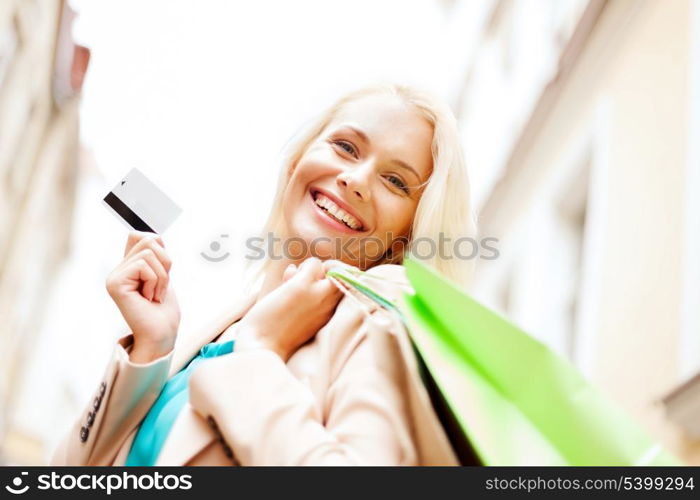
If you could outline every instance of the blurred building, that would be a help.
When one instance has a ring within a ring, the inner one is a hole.
[[[71,36],[73,13],[64,0],[3,0],[0,4],[0,345],[0,463],[19,463],[36,462],[40,456],[39,443],[8,425],[8,412],[15,399],[27,357],[31,356],[55,273],[67,253],[76,180],[78,147],[78,113],[76,96],[81,86],[89,58],[87,49],[74,45]]]
[[[698,0],[438,0],[444,15],[446,53],[445,84],[452,96],[469,161],[482,236],[498,237],[499,259],[480,261],[473,293],[569,359],[649,431],[689,463],[700,464],[700,262],[700,142],[700,8]],[[93,237],[104,213],[91,209],[104,191],[102,179],[82,188],[85,204],[77,227],[72,226],[78,158],[77,98],[90,53],[71,41],[72,14],[66,0],[1,0],[0,5],[0,343],[0,463],[45,464],[56,438],[95,387],[92,373],[102,369],[101,345],[109,349],[111,340],[91,333],[104,330],[102,324],[119,324],[117,312],[104,293],[91,297],[89,314],[73,317],[78,293],[99,288],[107,271],[99,266],[112,255],[98,245],[116,247],[113,242]],[[69,249],[71,231],[82,236],[70,255],[76,266],[62,269],[60,279],[74,286],[51,287]],[[162,58],[177,67],[188,61],[210,61],[195,50],[186,57],[176,50]],[[36,338],[47,314],[61,334]],[[177,105],[145,108],[143,116],[182,111]],[[60,358],[61,369],[27,371],[30,364],[48,366],[47,358]],[[166,65],[154,72],[160,85],[172,84]],[[169,164],[146,137],[154,163]],[[45,311],[50,293],[59,294],[52,311]],[[125,64],[107,51],[103,59],[113,65]],[[225,126],[216,142],[231,140]],[[39,341],[48,353],[36,354]]]
[[[690,378],[700,370],[700,286],[697,260],[700,253],[700,154],[700,4],[691,0],[506,0],[483,2],[478,8],[466,1],[445,3],[454,30],[478,17],[482,22],[454,96],[473,178],[481,235],[499,238],[500,258],[480,261],[473,292],[484,302],[497,309],[569,359],[650,432],[688,463],[700,464],[700,443],[697,423],[700,419],[700,377]],[[694,422],[695,436],[685,422]]]

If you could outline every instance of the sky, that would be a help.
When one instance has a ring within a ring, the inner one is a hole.
[[[388,81],[408,82],[444,95],[445,91],[439,47],[444,19],[438,1],[329,2],[325,1],[261,2],[142,0],[73,2],[80,13],[74,37],[92,49],[92,60],[85,85],[81,114],[83,144],[92,154],[104,180],[103,191],[111,187],[132,167],[140,168],[183,208],[183,215],[165,236],[185,274],[184,281],[192,284],[220,276],[224,269],[239,270],[243,239],[257,234],[267,214],[278,171],[281,150],[298,129],[344,92],[370,83]],[[214,240],[229,243],[232,258],[214,266],[199,256]],[[122,230],[110,221],[103,222],[113,233]]]

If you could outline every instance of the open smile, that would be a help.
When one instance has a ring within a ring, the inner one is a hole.
[[[349,207],[345,206],[342,202],[329,193],[324,192],[318,189],[312,189],[310,193],[314,204],[315,204],[318,212],[323,215],[325,219],[332,221],[334,226],[340,228],[354,232],[362,232],[364,229],[364,224],[358,216],[350,211]]]

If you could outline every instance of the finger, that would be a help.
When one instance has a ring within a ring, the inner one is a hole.
[[[317,293],[320,300],[327,298],[331,300],[335,300],[337,302],[344,294],[332,280],[327,278],[324,278],[315,283]]]
[[[332,269],[338,267],[345,268],[353,270],[358,270],[354,267],[339,260],[329,259],[322,262],[324,273],[325,274]]]
[[[172,261],[164,247],[159,244],[155,238],[144,238],[133,247],[129,255],[125,258],[124,262],[128,262],[134,260],[138,254],[139,254],[144,250],[152,250],[167,272],[169,272],[172,266]]]
[[[292,278],[298,271],[298,267],[294,264],[290,264],[285,270],[283,274],[283,282],[285,282]]]
[[[140,251],[146,248],[151,247],[155,248],[155,247],[159,246],[163,248],[162,238],[152,233],[140,233],[140,236],[138,240],[130,249],[125,256],[125,258],[131,257]]]
[[[151,239],[145,246],[145,248],[152,250],[157,258],[159,260],[166,272],[170,272],[172,265],[172,261],[165,248],[159,243],[157,239]]]
[[[153,233],[148,232],[136,231],[130,231],[127,240],[125,248],[124,255],[126,257],[134,247],[136,245],[145,238],[149,238],[154,239],[162,246],[164,246],[164,243],[161,237]]]
[[[157,281],[154,292],[153,299],[161,303],[164,296],[169,282],[169,276],[163,265],[156,256],[154,251],[148,247],[137,254],[137,258],[145,260],[147,263],[155,273],[157,277]]]
[[[152,301],[157,283],[158,279],[156,274],[145,260],[137,260],[132,265],[137,274],[138,279],[143,282],[141,293],[147,300]]]
[[[124,256],[126,257],[135,244],[141,239],[141,232],[134,231],[130,231],[127,240],[124,252]]]
[[[319,258],[312,257],[307,259],[300,265],[298,274],[309,280],[316,280],[321,279],[324,275],[323,267]]]
[[[163,239],[153,233],[133,231],[129,235],[125,249],[124,258],[132,256],[142,249],[146,247],[150,241],[155,241],[159,245],[164,246]]]
[[[303,261],[299,267],[301,270],[306,269],[310,267],[320,265],[321,263],[320,259],[316,257],[309,257]]]

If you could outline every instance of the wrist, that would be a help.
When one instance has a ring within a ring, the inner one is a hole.
[[[234,346],[234,352],[242,352],[254,350],[267,350],[276,354],[286,363],[289,357],[289,352],[276,342],[260,334],[254,330],[246,327],[243,327],[238,333]]]
[[[129,356],[130,361],[137,363],[148,363],[156,360],[170,353],[173,349],[174,345],[174,341],[169,340],[160,342],[148,341],[144,342],[135,338]]]

